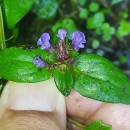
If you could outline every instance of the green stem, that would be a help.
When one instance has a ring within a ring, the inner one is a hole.
[[[6,48],[5,38],[4,31],[3,19],[2,14],[1,5],[0,7],[0,50]]]
[[[76,126],[82,130],[86,127],[77,122],[69,118],[68,117],[68,122]]]

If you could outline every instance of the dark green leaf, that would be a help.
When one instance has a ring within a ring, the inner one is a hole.
[[[86,97],[92,98],[98,100],[104,101],[107,102],[120,103],[124,103],[129,104],[130,102],[130,98],[129,100],[130,94],[130,82],[128,78],[125,74],[109,61],[106,59],[100,56],[92,54],[86,54],[88,55],[83,54],[78,56],[75,61],[74,71],[75,81],[74,89],[82,95]]]
[[[19,82],[37,82],[49,79],[51,76],[51,71],[47,68],[37,68],[35,64],[33,62],[36,55],[40,55],[42,56],[44,61],[45,61],[47,56],[47,52],[43,50],[38,49],[32,50],[24,50],[23,48],[19,48],[11,47],[13,48],[8,48],[0,52],[0,77],[1,77],[8,80]]]
[[[85,128],[82,130],[111,130],[112,127],[109,125],[104,124],[100,121],[94,121],[91,123]]]
[[[47,20],[51,19],[55,17],[58,10],[58,4],[57,0],[35,0],[35,2],[33,8],[33,12],[40,18]]]
[[[6,17],[6,21],[9,29],[13,29],[17,22],[21,20],[29,11],[34,1],[35,0],[4,0],[5,11]]]
[[[73,58],[79,55],[80,54],[76,51],[73,50],[69,51],[69,55],[72,59]]]
[[[57,59],[56,54],[56,52],[51,52],[53,53],[48,54],[47,59],[47,63],[52,64],[56,62],[56,57]]]
[[[60,68],[55,68],[54,71],[53,75],[54,73],[54,78],[56,85],[61,93],[65,96],[68,96],[70,94],[73,83],[73,80],[72,75],[69,68],[65,65],[61,65]]]

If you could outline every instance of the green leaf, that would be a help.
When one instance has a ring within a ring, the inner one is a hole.
[[[74,50],[70,50],[72,51],[69,51],[69,55],[72,59],[73,58],[79,55],[80,54],[76,51]]]
[[[91,123],[85,128],[82,130],[111,130],[112,128],[112,126],[104,124],[100,121],[94,121]]]
[[[105,19],[104,14],[102,12],[98,12],[92,16],[88,18],[86,28],[91,29],[95,29],[101,27],[101,26],[103,23]]]
[[[31,7],[34,2],[34,0],[4,0],[5,11],[6,17],[6,21],[9,29],[13,29],[17,22],[19,22],[29,11]]]
[[[37,68],[35,64],[33,62],[36,55],[41,55],[41,58],[42,56],[44,61],[45,61],[47,56],[47,52],[43,50],[38,49],[32,50],[24,50],[23,48],[19,48],[13,47],[12,48],[8,48],[1,51],[0,54],[0,77],[1,77],[8,80],[19,82],[37,82],[49,79],[51,76],[51,71],[47,68]]]
[[[101,28],[101,29],[103,33],[103,40],[105,41],[109,41],[110,40],[112,35],[115,34],[115,28],[110,26],[110,24],[108,23],[104,23]]]
[[[58,9],[58,4],[57,0],[35,0],[35,2],[33,8],[33,12],[40,18],[47,20],[49,20],[55,17],[57,13]]]
[[[116,32],[117,37],[120,37],[118,38],[129,35],[130,33],[130,23],[129,22],[125,20],[121,20],[120,23],[119,27],[117,29],[117,34]]]
[[[56,60],[57,56],[56,58],[56,52],[51,52],[53,53],[48,54],[47,59],[47,63],[52,64],[54,64],[55,63],[57,59]]]
[[[90,2],[89,9],[91,12],[97,12],[99,9],[99,4],[96,2],[92,2],[91,4]]]
[[[61,68],[54,68],[54,72],[53,75],[54,73],[54,78],[56,85],[59,90],[64,96],[68,96],[70,94],[73,83],[73,80],[72,75],[70,71],[70,69],[65,65],[63,64],[59,67]]]
[[[82,19],[86,19],[88,15],[88,10],[85,8],[81,8],[80,10],[79,17]]]
[[[55,33],[56,32],[58,28],[63,28],[67,30],[68,34],[69,37],[71,33],[77,30],[77,29],[76,25],[72,19],[68,18],[61,20],[57,22],[57,23],[52,26],[52,32]]]
[[[75,61],[75,66],[73,67],[74,71],[75,81],[74,89],[82,95],[86,97],[87,97],[98,100],[107,102],[120,103],[130,104],[130,98],[129,100],[130,94],[130,82],[127,76],[120,70],[108,60],[100,56],[93,54],[82,54],[77,57]]]

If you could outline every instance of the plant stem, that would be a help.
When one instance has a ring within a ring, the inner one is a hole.
[[[3,19],[2,14],[1,5],[0,7],[0,50],[6,48],[5,38],[4,31]]]
[[[76,126],[82,130],[86,127],[77,122],[69,118],[68,117],[68,122]]]

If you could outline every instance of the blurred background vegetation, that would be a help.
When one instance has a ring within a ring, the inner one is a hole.
[[[24,0],[1,0],[0,3],[2,11],[0,9],[0,47],[1,49],[6,47],[17,46],[28,44],[32,44],[36,45],[37,40],[43,32],[49,32],[53,36],[58,28],[64,28],[68,30],[68,34],[76,30],[84,32],[87,40],[87,44],[85,48],[80,50],[81,53],[95,53],[102,56],[106,57],[119,67],[123,69],[129,76],[130,74],[130,14],[130,0],[28,0],[30,1]],[[54,38],[52,37],[52,42],[55,42]]]

